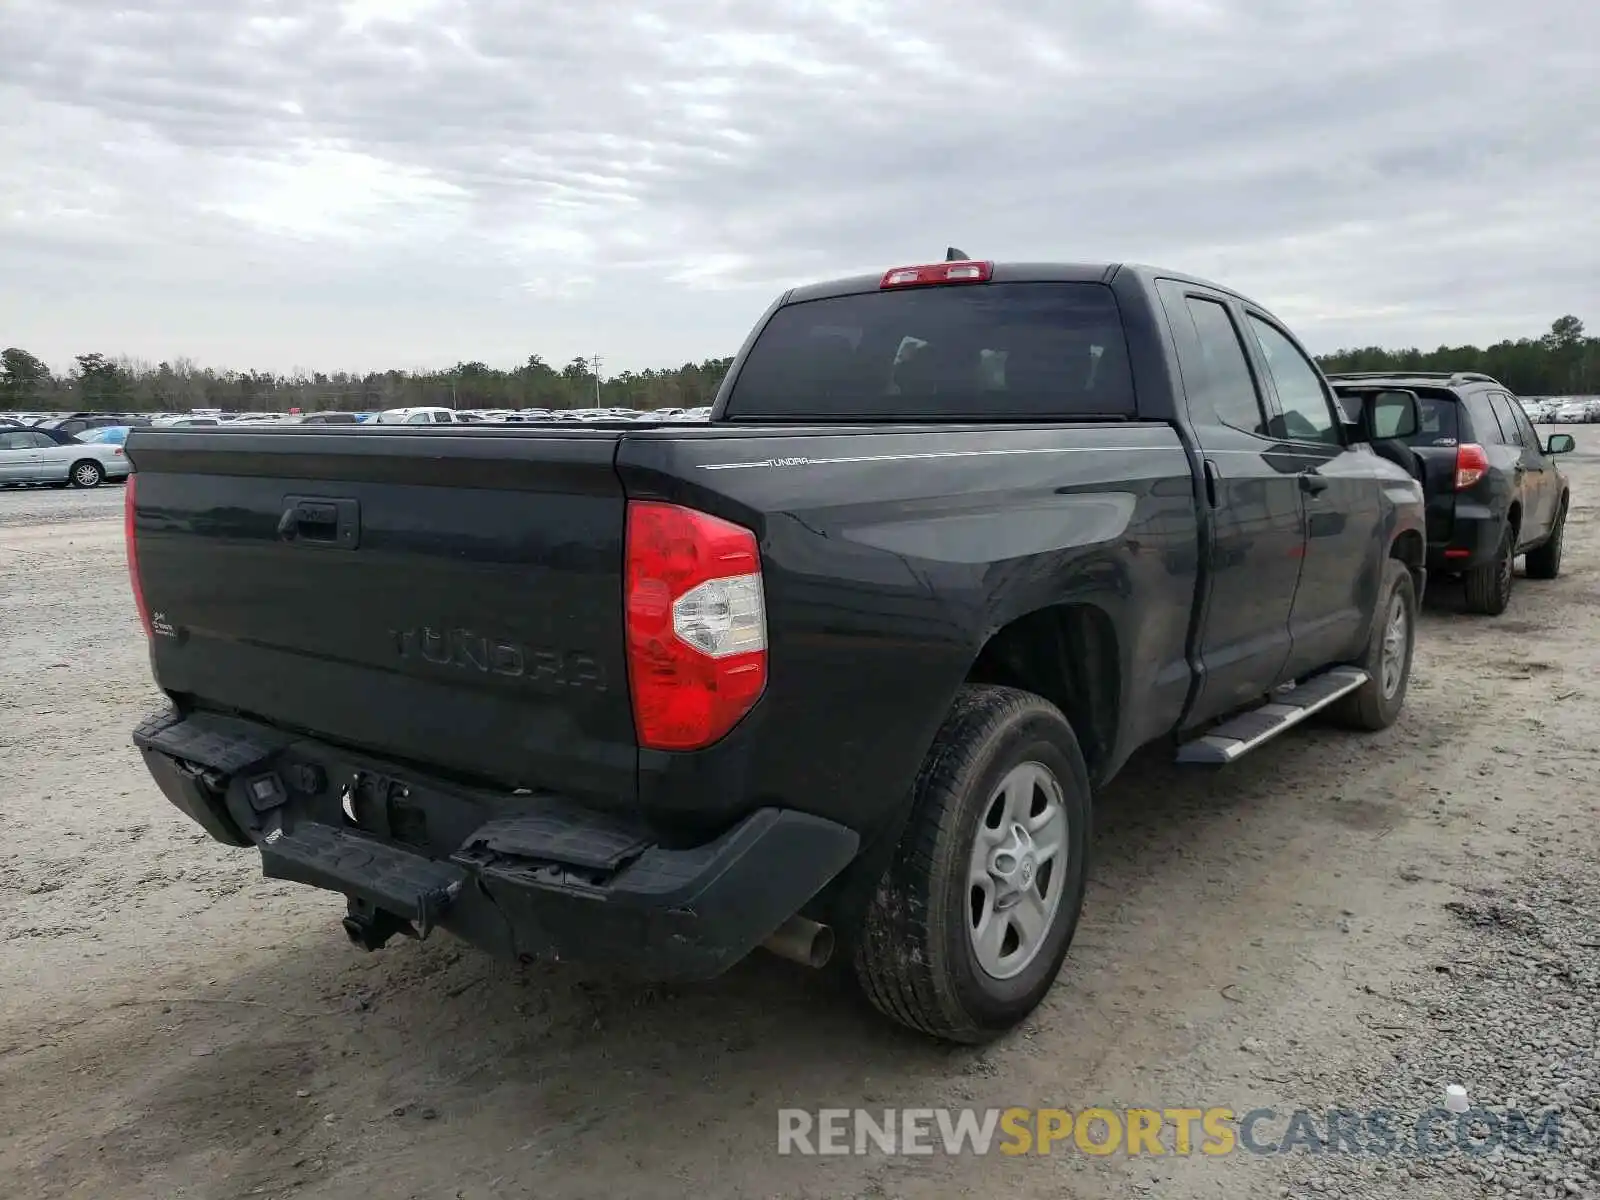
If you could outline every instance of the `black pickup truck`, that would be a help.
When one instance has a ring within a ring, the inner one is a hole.
[[[441,927],[511,959],[583,960],[658,979],[711,978],[761,946],[818,966],[838,948],[883,1013],[943,1039],[981,1041],[1016,1025],[1042,999],[1062,966],[1083,898],[1093,795],[1142,744],[1174,738],[1182,761],[1222,765],[1317,711],[1364,730],[1389,726],[1405,697],[1425,548],[1420,485],[1381,450],[1416,430],[1416,396],[1402,388],[1372,395],[1353,424],[1297,341],[1267,311],[1232,291],[1173,273],[1122,265],[1000,265],[961,259],[791,290],[769,309],[735,359],[707,424],[136,429],[125,517],[131,575],[156,678],[172,704],[134,734],[162,792],[221,842],[259,849],[265,873],[346,895],[345,931],[361,947]]]

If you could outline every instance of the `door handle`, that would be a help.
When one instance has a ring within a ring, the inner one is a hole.
[[[1330,486],[1329,480],[1310,470],[1299,473],[1300,490],[1310,495],[1319,495]]]

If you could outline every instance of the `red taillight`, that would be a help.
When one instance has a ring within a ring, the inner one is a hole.
[[[1457,446],[1455,478],[1455,490],[1462,490],[1470,487],[1482,479],[1489,469],[1489,462],[1484,448],[1479,444],[1466,443]]]
[[[135,524],[136,502],[136,475],[130,474],[125,484],[124,509],[125,546],[129,576],[135,603],[141,623],[148,638],[153,632],[152,622],[143,591],[139,568]]]
[[[767,642],[758,540],[750,530],[696,510],[660,502],[630,501],[627,508],[625,601],[627,656],[633,709],[640,746],[660,750],[694,750],[720,739],[752,708],[764,690],[767,670]]]
[[[935,264],[897,268],[886,273],[880,283],[880,289],[962,283],[985,283],[992,277],[992,263],[984,261],[959,260]]]

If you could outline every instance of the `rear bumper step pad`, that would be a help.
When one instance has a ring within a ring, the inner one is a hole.
[[[275,827],[260,842],[264,875],[335,891],[365,902],[413,922],[419,937],[425,937],[458,896],[469,878],[466,870],[402,850],[355,833],[308,821],[297,824],[291,834]]]

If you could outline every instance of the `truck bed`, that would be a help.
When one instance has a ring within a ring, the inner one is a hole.
[[[1001,587],[1009,609],[1054,595],[1050,577],[1028,578],[1032,564],[1104,558],[1088,599],[1119,612],[1130,589],[1159,589],[1175,597],[1127,628],[1129,686],[1154,693],[1138,724],[1156,729],[1176,721],[1187,689],[1185,645],[1197,561],[1190,466],[1170,425],[1130,422],[1060,426],[509,426],[139,430],[129,441],[137,478],[133,517],[156,679],[181,709],[236,715],[499,790],[551,791],[597,807],[634,810],[715,833],[768,801],[860,825],[892,805],[942,716],[937,702],[962,680],[987,630],[1017,614],[986,610]],[[630,705],[623,622],[625,508],[629,497],[685,503],[754,529],[761,541],[771,648],[767,699],[719,745],[692,755],[639,749]],[[764,724],[769,709],[785,713],[781,730]]]

